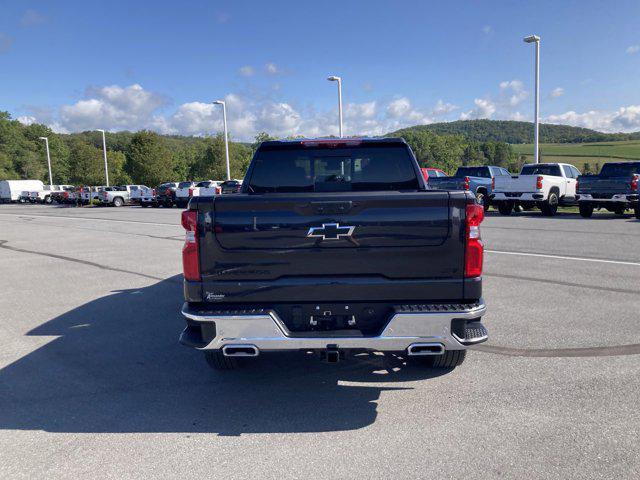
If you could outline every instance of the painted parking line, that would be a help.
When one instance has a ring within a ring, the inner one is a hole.
[[[616,264],[621,265],[640,266],[640,262],[634,262],[624,261],[605,259],[582,257],[567,256],[547,254],[524,252],[489,250],[485,250],[486,253],[507,255],[522,256],[545,258],[565,260],[578,261],[597,263]]]

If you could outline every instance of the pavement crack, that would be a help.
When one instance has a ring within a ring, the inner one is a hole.
[[[508,347],[489,345],[488,344],[471,347],[472,350],[483,352],[509,356],[530,357],[589,357],[616,356],[635,355],[640,354],[640,344],[634,344],[610,346],[570,348],[548,349],[527,349]]]
[[[161,281],[170,281],[174,283],[182,283],[182,280],[167,279],[147,274],[109,266],[89,261],[57,254],[24,249],[8,245],[8,240],[0,240],[0,248],[3,249],[18,252],[43,256],[60,260],[72,262],[105,270],[134,275],[149,279]]]
[[[640,295],[640,291],[636,289],[623,289],[619,288],[589,285],[579,283],[562,281],[561,281],[514,275],[491,273],[484,273],[483,277],[492,277],[527,281],[546,284],[551,284],[555,285],[589,289],[603,291],[636,295]]]

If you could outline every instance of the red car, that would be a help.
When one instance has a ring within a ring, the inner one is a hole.
[[[429,178],[440,177],[447,177],[446,173],[440,169],[436,168],[427,167],[425,168],[421,168],[421,170],[425,179],[427,183],[429,182]]]

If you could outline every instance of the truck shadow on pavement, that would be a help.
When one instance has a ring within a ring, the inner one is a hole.
[[[242,370],[216,373],[206,365],[202,354],[179,345],[176,338],[184,325],[178,311],[182,301],[181,276],[177,275],[145,288],[119,291],[90,302],[55,318],[28,332],[28,336],[56,336],[50,342],[0,370],[0,428],[60,432],[207,432],[223,435],[239,435],[244,433],[297,432],[325,432],[356,429],[372,424],[377,417],[376,402],[383,391],[408,389],[412,387],[392,384],[432,378],[446,373],[404,363],[396,357],[373,355],[329,365],[302,354],[265,355]]]

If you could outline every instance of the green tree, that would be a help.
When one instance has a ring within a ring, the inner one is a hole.
[[[173,178],[174,166],[173,159],[162,138],[154,132],[144,130],[134,134],[128,148],[126,167],[126,171],[134,182],[154,186],[167,181]]]

